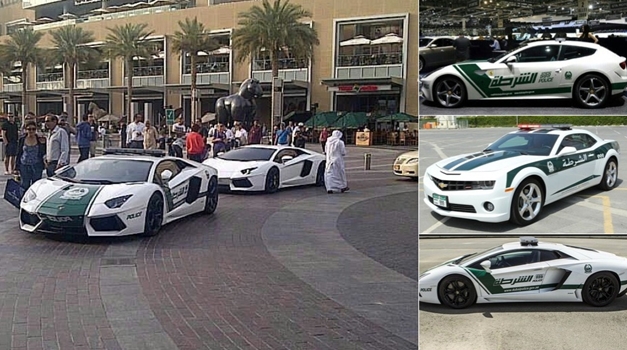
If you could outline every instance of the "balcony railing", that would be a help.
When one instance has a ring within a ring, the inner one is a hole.
[[[164,72],[164,67],[162,66],[146,66],[142,67],[134,67],[133,70],[133,76],[135,77],[148,76],[163,76]]]
[[[386,54],[359,54],[343,55],[339,55],[337,60],[337,64],[339,67],[358,66],[366,66],[387,65],[402,64],[402,53],[398,52]]]
[[[48,82],[63,81],[64,77],[64,76],[63,72],[59,72],[57,73],[49,73],[37,74],[36,82]]]
[[[279,59],[279,69],[302,69],[308,67],[307,60],[302,59],[288,58]],[[271,60],[267,59],[258,59],[254,61],[253,70],[256,71],[271,70],[272,68],[271,64]]]
[[[79,70],[77,79],[104,79],[109,78],[109,69],[98,69],[96,70],[92,70],[80,71]]]
[[[197,73],[214,73],[229,72],[229,62],[208,62],[206,63],[196,64],[197,69]],[[184,68],[184,74],[191,74],[191,64],[186,64]]]

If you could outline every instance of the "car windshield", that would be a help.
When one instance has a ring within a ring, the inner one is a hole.
[[[457,265],[461,265],[466,263],[478,257],[491,254],[498,251],[503,250],[503,246],[496,246],[481,252],[470,254],[463,256],[460,260],[453,262]]]
[[[526,155],[546,156],[550,155],[552,149],[558,139],[558,135],[542,133],[515,133],[513,134],[507,134],[488,146],[489,147],[483,151],[504,151],[519,152]]]
[[[419,47],[424,47],[428,45],[433,39],[434,38],[420,38],[419,41]]]
[[[518,50],[527,46],[528,44],[526,43],[524,43],[520,45],[501,54],[496,57],[488,59],[488,61],[492,63],[496,62],[500,60],[504,57],[508,55],[514,51]]]
[[[72,182],[106,184],[136,182],[147,182],[153,162],[147,161],[124,159],[98,158],[92,158],[83,161],[54,176]]]
[[[226,160],[235,161],[269,161],[276,150],[271,148],[253,147],[244,147],[237,149],[233,150],[218,156],[218,158]]]

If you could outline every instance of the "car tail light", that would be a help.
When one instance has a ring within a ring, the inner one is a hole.
[[[624,61],[619,64],[622,69],[625,70],[627,67],[627,63],[626,63],[627,61]]]

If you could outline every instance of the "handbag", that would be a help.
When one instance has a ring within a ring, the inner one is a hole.
[[[15,207],[19,209],[20,207],[20,203],[24,195],[25,191],[21,184],[10,177],[7,181],[4,193],[4,199]]]

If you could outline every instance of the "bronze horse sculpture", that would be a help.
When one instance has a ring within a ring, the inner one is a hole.
[[[242,83],[239,89],[238,93],[219,98],[216,102],[216,117],[218,122],[227,125],[232,125],[233,121],[238,121],[242,123],[247,130],[251,126],[256,114],[256,104],[255,99],[260,98],[263,94],[263,90],[258,79],[249,78]]]
[[[87,109],[88,109],[88,112],[93,115],[96,120],[100,120],[99,119],[107,114],[107,111],[104,110],[99,107],[96,103],[92,102],[90,102]]]

